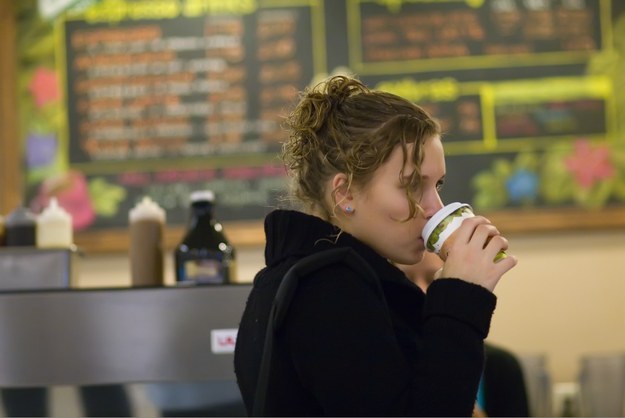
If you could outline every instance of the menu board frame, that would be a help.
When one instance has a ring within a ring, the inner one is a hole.
[[[5,216],[21,202],[21,196],[23,192],[20,187],[22,183],[21,160],[18,143],[18,120],[16,87],[17,83],[16,46],[16,39],[17,25],[14,18],[16,6],[12,0],[0,0],[0,89],[3,93],[0,97],[0,150],[0,215]]]

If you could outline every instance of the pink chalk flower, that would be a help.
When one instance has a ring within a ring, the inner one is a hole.
[[[29,90],[34,99],[36,106],[40,108],[49,103],[58,101],[60,98],[60,92],[56,72],[52,70],[43,67],[39,67],[35,72],[29,84]]]
[[[612,178],[616,174],[610,158],[610,151],[605,145],[592,147],[589,141],[585,140],[577,140],[574,145],[574,153],[565,160],[565,164],[569,172],[573,174],[579,185],[585,188],[589,188],[601,180]]]

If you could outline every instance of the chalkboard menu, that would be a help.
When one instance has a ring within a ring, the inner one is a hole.
[[[149,195],[167,209],[169,223],[183,224],[186,220],[190,192],[208,187],[217,193],[221,220],[256,220],[273,205],[285,189],[284,171],[276,157],[284,134],[280,126],[282,112],[297,98],[298,93],[323,67],[323,60],[316,60],[314,39],[323,39],[323,27],[313,27],[321,6],[316,2],[227,2],[104,2],[94,5],[78,17],[64,21],[64,34],[70,165],[86,175],[88,182],[104,189],[123,188],[114,216],[96,218],[92,228],[109,227],[124,224],[129,209],[140,196]]]
[[[92,209],[83,226],[88,233],[126,227],[128,211],[143,194],[151,196],[167,210],[168,224],[185,225],[190,191],[207,188],[215,190],[222,221],[257,223],[278,204],[286,189],[285,172],[277,157],[284,135],[280,120],[298,99],[298,91],[332,73],[344,71],[355,74],[369,86],[396,93],[424,106],[443,125],[449,177],[443,199],[470,202],[478,211],[516,218],[537,213],[575,213],[571,219],[596,219],[590,224],[602,226],[607,212],[624,221],[625,182],[625,125],[622,121],[625,103],[625,77],[616,68],[625,68],[615,45],[625,45],[625,2],[605,0],[441,0],[102,0],[66,13],[59,25],[60,57],[66,100],[66,154],[70,186],[82,190]],[[508,225],[511,230],[532,229],[526,224]]]

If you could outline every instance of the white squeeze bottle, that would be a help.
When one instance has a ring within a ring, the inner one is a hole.
[[[49,202],[49,205],[37,216],[36,241],[37,248],[70,248],[73,244],[73,238],[72,219],[70,214],[65,210],[59,206],[56,198],[52,197]]]

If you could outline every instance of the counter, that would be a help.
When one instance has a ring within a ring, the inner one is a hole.
[[[84,290],[74,289],[0,292],[0,386],[7,387],[184,381],[219,379],[234,379],[233,366],[233,351],[237,328],[251,285],[231,285],[225,286],[165,287],[153,288],[95,289]]]

